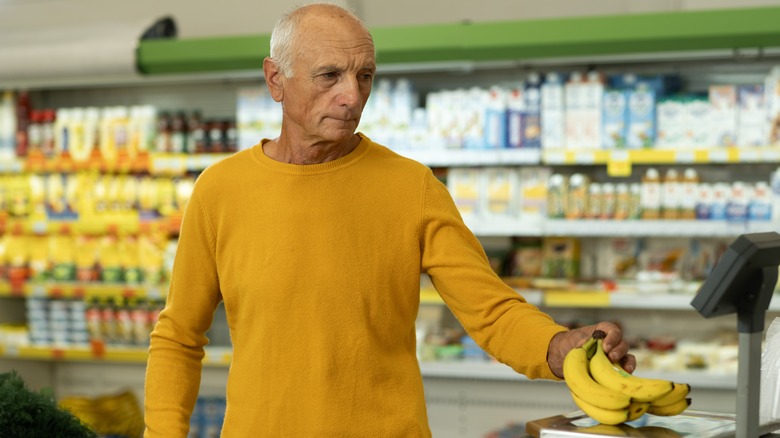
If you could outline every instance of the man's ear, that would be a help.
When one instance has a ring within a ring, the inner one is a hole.
[[[266,82],[268,88],[271,96],[276,102],[281,102],[283,95],[283,74],[281,73],[274,60],[269,57],[265,57],[263,61],[263,69]]]

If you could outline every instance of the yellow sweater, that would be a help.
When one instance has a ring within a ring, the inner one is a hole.
[[[184,216],[167,304],[152,335],[146,382],[145,416],[147,437],[185,437],[199,386],[203,348],[216,306],[223,299],[234,350],[227,385],[227,406],[223,437],[430,437],[423,388],[416,353],[415,320],[418,312],[420,272],[428,272],[441,296],[473,338],[490,354],[531,378],[553,378],[545,359],[550,337],[564,329],[524,300],[492,272],[480,243],[464,225],[446,189],[427,167],[398,155],[364,137],[354,152],[335,161],[313,165],[294,165],[277,162],[264,155],[260,146],[237,153],[201,173]]]

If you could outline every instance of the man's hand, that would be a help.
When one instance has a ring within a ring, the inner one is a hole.
[[[552,338],[548,347],[547,360],[551,370],[558,378],[566,378],[563,374],[563,362],[566,355],[569,351],[582,345],[589,339],[595,330],[603,330],[607,335],[603,342],[603,348],[610,360],[619,364],[628,372],[632,374],[636,367],[636,359],[632,354],[628,354],[628,343],[623,339],[621,330],[615,323],[601,322],[594,325],[579,328],[557,334]]]

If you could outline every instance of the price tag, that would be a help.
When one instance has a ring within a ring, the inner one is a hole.
[[[676,151],[676,161],[679,163],[696,163],[696,155],[694,151]]]
[[[709,158],[710,162],[717,163],[721,163],[728,162],[729,156],[728,151],[724,149],[714,149],[709,152]]]
[[[763,151],[763,154],[764,162],[776,162],[780,161],[780,150],[773,148],[772,149],[768,149]]]
[[[595,163],[595,152],[578,152],[575,156],[575,164],[584,164],[589,165]]]
[[[566,160],[566,156],[565,152],[561,151],[553,151],[544,153],[544,161],[548,164],[565,164]]]
[[[607,171],[609,176],[616,177],[629,177],[632,173],[632,164],[627,153],[623,150],[623,152],[611,154],[609,161],[607,163]]]
[[[757,162],[761,161],[760,156],[758,151],[754,149],[739,150],[739,162]]]

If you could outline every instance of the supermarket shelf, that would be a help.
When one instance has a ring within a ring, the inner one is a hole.
[[[21,284],[15,284],[3,280],[0,284],[0,297],[28,297],[61,299],[104,298],[110,298],[120,296],[129,298],[133,297],[157,300],[165,297],[167,293],[167,285],[133,285],[125,284],[49,282],[45,283],[29,282]]]
[[[528,381],[529,379],[503,364],[495,362],[462,361],[453,361],[451,362],[421,362],[420,367],[423,377],[436,378],[523,381]],[[637,370],[637,376],[656,378],[688,383],[697,388],[720,389],[736,389],[736,375],[703,371],[680,371],[674,372]]]
[[[540,236],[597,237],[676,237],[682,236],[695,237],[735,237],[743,233],[777,230],[777,224],[763,222],[743,223],[729,223],[725,221],[685,220],[615,220],[581,219],[572,220],[560,219],[524,219],[504,217],[490,218],[471,216],[464,216],[465,224],[478,236],[509,236],[513,235]]]
[[[581,165],[608,164],[612,162],[624,162],[635,164],[681,165],[692,164],[720,164],[755,163],[762,162],[773,163],[780,162],[780,148],[773,146],[744,148],[740,147],[717,147],[697,149],[654,149],[632,150],[604,150],[582,151],[560,150],[545,150],[542,154],[541,159],[542,163],[552,165]]]
[[[432,167],[469,166],[487,166],[528,165],[539,164],[541,159],[541,149],[456,149],[424,150],[398,149],[397,153]]]
[[[590,56],[614,56],[657,53],[675,53],[698,50],[723,50],[730,57],[737,48],[762,48],[776,46],[780,33],[776,23],[780,20],[780,7],[754,8],[672,12],[478,23],[469,22],[449,24],[417,25],[371,28],[380,65],[397,65],[401,64],[523,60]],[[226,71],[258,70],[259,60],[268,55],[270,34],[240,36],[140,41],[137,53],[138,70],[148,75]]]
[[[25,347],[10,347],[0,345],[0,358],[20,360],[82,362],[112,362],[145,364],[148,358],[148,350],[144,348],[109,347],[102,351],[97,351],[87,347],[75,348]],[[528,381],[528,378],[516,372],[506,365],[494,362],[481,362],[453,361],[451,362],[420,362],[420,369],[423,377],[434,378]],[[637,375],[645,377],[658,378],[688,383],[698,388],[731,389],[736,388],[736,376],[702,371],[674,372],[650,371],[638,371]],[[230,348],[213,347],[207,348],[203,362],[203,366],[225,367],[229,366],[232,355]]]
[[[0,174],[17,174],[27,171],[44,173],[57,172],[67,173],[85,170],[90,170],[106,172],[148,172],[155,175],[182,175],[188,172],[197,172],[231,155],[231,153],[175,154],[152,153],[132,161],[121,160],[114,162],[108,162],[99,158],[83,163],[76,163],[65,157],[46,158],[40,157],[12,158],[0,159]]]

